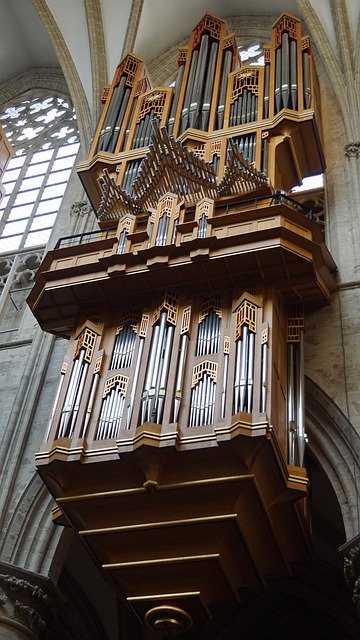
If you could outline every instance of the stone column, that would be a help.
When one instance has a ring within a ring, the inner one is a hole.
[[[346,582],[352,592],[352,600],[358,615],[360,618],[360,534],[340,548],[340,552],[343,556],[344,560],[344,574]]]
[[[46,633],[53,624],[56,618],[57,604],[54,597],[55,589],[47,579],[16,568],[9,565],[0,564],[0,640],[39,640],[45,637]]]

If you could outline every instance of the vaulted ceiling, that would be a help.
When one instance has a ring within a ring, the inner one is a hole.
[[[98,113],[99,98],[102,87],[111,80],[116,66],[127,51],[131,50],[141,56],[149,64],[172,45],[185,39],[194,26],[207,10],[226,18],[238,16],[266,14],[270,22],[285,10],[302,17],[305,23],[317,22],[323,38],[340,64],[343,54],[336,25],[340,12],[345,18],[342,34],[353,54],[358,51],[360,0],[225,0],[220,3],[216,0],[120,0],[1,0],[0,41],[0,103],[5,102],[7,85],[10,79],[33,68],[61,68],[70,89],[75,106],[88,112],[89,122],[96,120]],[[243,28],[246,32],[246,21]]]

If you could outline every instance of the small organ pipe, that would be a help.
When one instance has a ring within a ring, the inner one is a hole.
[[[194,50],[191,61],[185,96],[181,119],[181,134],[187,128],[188,124],[188,115],[191,99],[195,76],[198,60],[199,54],[199,50]]]
[[[206,74],[206,82],[204,92],[204,96],[201,111],[201,119],[200,126],[201,130],[207,130],[208,126],[213,86],[217,58],[218,46],[218,42],[213,42],[211,46],[209,63],[208,68]]]
[[[292,108],[295,110],[297,109],[297,89],[298,91],[297,84],[297,45],[295,40],[290,41],[290,88]]]
[[[73,405],[72,414],[69,432],[69,436],[71,437],[74,431],[77,417],[80,403],[81,401],[87,373],[88,365],[86,362],[82,367],[78,386],[76,392]]]
[[[281,59],[281,94],[283,106],[285,109],[288,105],[290,93],[290,71],[289,48],[289,36],[287,32],[282,33]]]
[[[222,72],[221,86],[220,91],[219,100],[217,110],[217,128],[220,129],[223,127],[226,92],[228,76],[230,72],[231,68],[232,60],[232,51],[228,49],[225,53]]]

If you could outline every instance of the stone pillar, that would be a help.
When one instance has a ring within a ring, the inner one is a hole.
[[[344,560],[344,574],[346,582],[352,592],[352,600],[355,606],[356,612],[360,618],[360,534],[340,548],[340,552],[343,556]]]
[[[0,568],[0,640],[40,640],[45,637],[46,633],[53,624],[56,618],[57,604],[54,597],[55,589],[47,579],[1,563]]]

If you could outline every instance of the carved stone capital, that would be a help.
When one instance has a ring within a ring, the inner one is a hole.
[[[360,157],[360,142],[351,142],[346,145],[345,146],[345,156],[349,159],[353,157],[357,159]]]
[[[89,202],[85,200],[83,201],[77,201],[72,204],[70,211],[70,216],[84,217],[84,216],[89,214],[92,210],[92,208]]]
[[[342,552],[344,559],[344,574],[345,580],[352,592],[352,599],[359,617],[360,617],[360,535],[345,544],[340,550]]]
[[[48,629],[55,621],[57,608],[54,600],[45,590],[43,586],[35,583],[32,579],[38,577],[30,574],[30,580],[28,574],[17,569],[16,568],[15,573],[0,573],[0,619],[3,626],[17,632],[17,637],[28,637],[36,639],[42,638]],[[0,569],[3,572],[4,566],[3,565]]]

